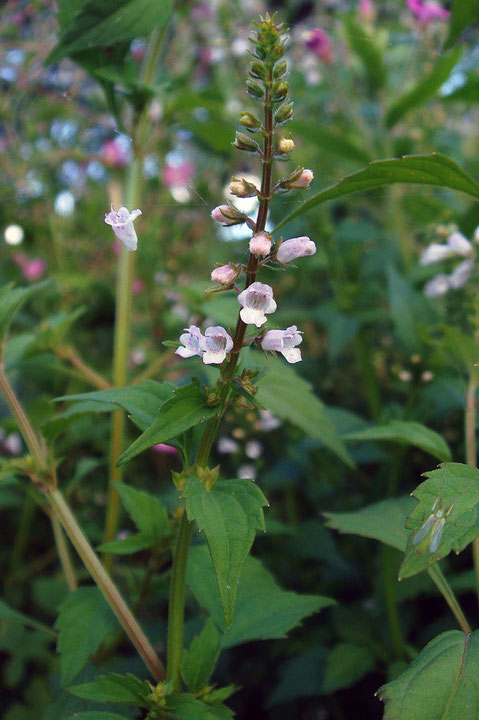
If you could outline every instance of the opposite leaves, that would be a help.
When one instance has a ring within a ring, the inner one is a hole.
[[[186,500],[186,509],[189,520],[197,522],[200,531],[204,530],[214,565],[223,606],[226,627],[230,626],[233,620],[237,589],[242,569],[252,545],[257,529],[265,530],[263,512],[262,508],[268,504],[261,490],[250,480],[239,480],[219,481],[209,491],[197,477],[190,477],[186,484],[183,495]]]

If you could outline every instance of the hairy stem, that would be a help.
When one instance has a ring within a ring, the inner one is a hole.
[[[65,578],[70,592],[74,592],[78,588],[74,569],[67,543],[65,539],[63,531],[59,521],[57,515],[52,515],[52,524],[57,551]]]

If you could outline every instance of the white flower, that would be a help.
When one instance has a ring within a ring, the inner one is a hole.
[[[470,277],[472,273],[474,265],[474,259],[467,259],[458,264],[453,271],[448,277],[448,282],[450,287],[454,289],[458,289],[462,287],[466,284]]]
[[[217,451],[222,454],[231,454],[236,452],[239,450],[239,446],[237,442],[233,439],[226,436],[223,436],[219,438],[217,445]]]
[[[453,249],[445,245],[437,243],[432,243],[421,253],[420,260],[420,264],[424,266],[436,263],[448,258],[453,254]]]
[[[175,353],[184,358],[189,358],[197,355],[201,355],[200,346],[200,341],[202,338],[201,330],[196,326],[193,325],[188,328],[185,328],[185,333],[180,336],[180,342],[182,343],[182,347],[178,347],[175,352]]]
[[[455,254],[459,255],[463,257],[467,257],[473,253],[473,246],[471,242],[461,233],[458,231],[454,231],[447,239],[447,247]]]
[[[281,424],[280,420],[270,411],[260,409],[259,412],[260,419],[259,424],[260,429],[265,432],[269,432],[279,427]]]
[[[291,326],[284,330],[271,330],[267,331],[261,343],[262,350],[266,350],[280,352],[289,363],[296,363],[302,360],[300,349],[296,347],[302,342],[302,333],[299,333],[296,326]]]
[[[279,263],[284,264],[292,261],[300,257],[312,255],[316,252],[316,244],[306,236],[288,239],[280,245],[277,251],[277,259]]]
[[[277,305],[273,298],[273,290],[269,285],[259,282],[255,282],[238,295],[238,300],[242,307],[240,314],[242,321],[246,324],[253,324],[260,328],[267,320],[266,314],[272,313],[276,310]]]
[[[432,298],[439,297],[445,294],[449,289],[449,280],[447,275],[443,274],[439,274],[427,283],[424,288],[424,292],[426,296]]]
[[[221,364],[225,359],[227,354],[233,347],[233,340],[223,327],[219,326],[213,326],[206,329],[204,337],[201,337],[199,345],[202,353],[202,359],[205,364]]]
[[[105,215],[105,222],[111,226],[116,236],[126,247],[130,251],[135,251],[137,248],[138,241],[133,222],[138,216],[142,214],[141,210],[137,209],[130,213],[128,209],[123,206],[119,208],[118,212],[115,212],[113,204],[111,204],[111,211]]]

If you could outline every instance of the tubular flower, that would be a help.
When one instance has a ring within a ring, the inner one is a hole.
[[[301,351],[297,347],[302,341],[302,333],[298,331],[296,326],[292,325],[285,330],[268,330],[261,341],[261,348],[266,351],[271,351],[280,352],[288,362],[293,364],[302,360]]]
[[[242,307],[239,315],[245,324],[253,324],[260,328],[267,320],[266,314],[272,313],[276,310],[277,305],[273,298],[273,290],[269,285],[258,282],[254,282],[242,292],[238,296],[238,300]]]
[[[142,214],[142,210],[137,209],[131,212],[127,208],[123,206],[119,208],[118,212],[115,212],[113,204],[111,204],[111,211],[105,215],[105,222],[111,226],[116,236],[125,246],[129,251],[133,251],[137,250],[138,240],[133,224],[133,221]]]
[[[204,364],[221,364],[225,359],[227,354],[233,347],[233,340],[223,327],[219,326],[213,326],[205,329],[205,335],[198,341]]]
[[[279,263],[285,264],[294,260],[300,257],[312,255],[316,253],[316,244],[306,236],[300,236],[302,237],[292,238],[282,243],[278,248],[276,257]]]
[[[200,346],[200,341],[203,337],[200,330],[197,326],[192,325],[189,328],[185,328],[185,332],[180,337],[180,341],[183,345],[175,350],[175,354],[177,354],[183,358],[189,358],[197,355],[201,355]]]
[[[222,266],[215,268],[211,273],[211,280],[216,283],[220,285],[229,286],[234,282],[238,275],[238,271],[229,263]]]
[[[272,243],[271,236],[266,232],[262,231],[254,235],[253,236],[250,241],[249,246],[250,253],[258,257],[264,257],[270,253]]]

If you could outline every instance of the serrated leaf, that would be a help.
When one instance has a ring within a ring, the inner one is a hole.
[[[406,525],[410,532],[407,545],[405,558],[400,568],[399,579],[405,578],[427,569],[434,563],[446,556],[453,550],[458,553],[479,535],[479,470],[468,465],[457,463],[442,463],[438,469],[423,474],[427,479],[416,488],[411,495],[419,501],[409,516]],[[439,547],[432,553],[428,547],[422,552],[413,543],[414,537],[431,515],[436,502],[447,512]]]
[[[88,0],[80,6],[78,12],[70,14],[70,23],[65,32],[61,34],[59,41],[46,60],[46,64],[57,62],[63,58],[79,51],[102,47],[113,46],[120,43],[127,43],[137,37],[149,34],[153,29],[165,26],[168,21],[173,5],[172,0],[164,0],[156,3],[149,0],[102,0],[101,4],[93,0]]]
[[[27,627],[30,627],[56,637],[56,633],[49,627],[13,609],[2,600],[0,600],[0,625],[4,622],[9,622],[18,623]]]
[[[35,294],[51,284],[50,280],[25,287],[16,288],[11,284],[5,286],[0,289],[0,341],[4,339],[7,333],[10,324],[17,311]]]
[[[150,537],[153,543],[158,544],[169,530],[168,514],[166,509],[158,499],[152,494],[125,484],[117,482],[115,487],[120,496],[123,505],[141,534]]]
[[[228,628],[233,620],[236,595],[242,568],[250,550],[257,530],[265,530],[262,506],[268,506],[267,501],[259,487],[250,480],[237,480],[219,481],[209,491],[197,477],[189,477],[182,496],[186,499],[186,510],[190,521],[196,521],[200,530],[205,532],[214,565],[224,610],[225,623]]]
[[[451,47],[460,37],[463,31],[470,25],[475,24],[479,21],[479,0],[453,0],[451,16],[449,27],[449,33],[445,44],[445,48]]]
[[[362,62],[370,79],[373,86],[379,88],[384,84],[385,76],[382,54],[379,48],[375,43],[374,37],[367,33],[360,24],[356,22],[353,16],[344,16],[343,21],[349,46]]]
[[[473,719],[479,717],[479,631],[467,634],[454,630],[440,634],[428,644],[405,672],[398,678],[380,688],[376,694],[385,704],[384,720],[443,720]]]
[[[415,87],[398,98],[386,114],[385,122],[387,127],[391,128],[403,117],[411,110],[423,104],[433,97],[449,76],[459,60],[462,53],[462,49],[458,48],[442,55],[439,59],[430,73],[423,77]]]
[[[234,717],[234,713],[224,706],[215,704],[210,705],[202,702],[190,694],[185,693],[169,696],[166,700],[165,709],[173,713],[170,717],[176,720],[229,720]]]
[[[121,675],[112,672],[111,674],[98,676],[94,681],[75,686],[69,688],[69,692],[78,697],[97,702],[106,702],[132,704],[142,707],[148,707],[148,703],[146,699],[152,691],[148,683],[140,680],[131,674]]]
[[[372,162],[367,167],[346,176],[337,183],[320,191],[283,219],[272,232],[276,233],[283,226],[315,207],[327,201],[358,192],[376,188],[396,183],[403,184],[420,184],[441,187],[459,191],[478,199],[479,195],[479,184],[459,166],[447,157],[438,153],[433,153],[429,155],[412,155],[399,158],[381,160]]]
[[[360,431],[353,432],[343,436],[343,440],[356,441],[389,441],[412,445],[426,451],[440,460],[447,461],[451,459],[451,452],[449,447],[441,435],[421,424],[416,422],[392,420],[388,425],[370,427]]]
[[[204,687],[214,670],[220,651],[220,635],[211,617],[204,626],[200,634],[193,639],[188,650],[184,651],[182,660],[181,673],[183,679],[188,690],[192,692],[196,692]]]
[[[302,595],[283,590],[258,559],[249,556],[245,563],[238,588],[234,618],[229,630],[225,624],[222,603],[210,554],[206,546],[197,546],[190,549],[187,570],[187,582],[199,605],[207,610],[218,628],[222,632],[221,645],[224,649],[254,640],[279,639],[283,637],[306,617],[326,607],[334,605],[335,601],[327,597],[311,595]]]
[[[59,614],[55,626],[59,632],[57,649],[60,654],[60,665],[62,684],[66,685],[72,681],[84,666],[92,655],[96,652],[107,635],[113,630],[118,627],[116,618],[98,589],[94,587],[82,587],[69,595],[60,606]]]
[[[384,500],[360,509],[354,512],[340,513],[328,512],[324,514],[327,526],[343,533],[354,534],[378,540],[402,552],[406,549],[408,534],[405,528],[405,523],[408,515],[414,506],[414,501],[409,495],[398,498]]]
[[[259,403],[279,417],[287,420],[297,426],[310,436],[319,440],[345,462],[352,466],[352,461],[342,441],[338,436],[323,404],[313,391],[311,385],[281,359],[272,357],[265,358],[256,353],[248,358],[256,369],[267,370],[258,382],[258,391],[255,397]]]
[[[167,400],[172,397],[175,387],[172,383],[166,382],[159,383],[148,379],[128,387],[63,396],[55,398],[55,402],[67,402],[72,401],[74,404],[64,412],[64,417],[69,417],[73,415],[88,412],[114,412],[120,408],[125,410],[140,430],[145,430],[153,423],[160,409]]]
[[[206,406],[204,394],[201,389],[198,382],[193,382],[185,386],[179,388],[175,391],[173,396],[162,405],[155,420],[132,445],[124,451],[117,461],[117,466],[121,466],[139,454],[153,445],[171,440],[192,427],[212,417],[218,412],[218,408],[210,408]]]

